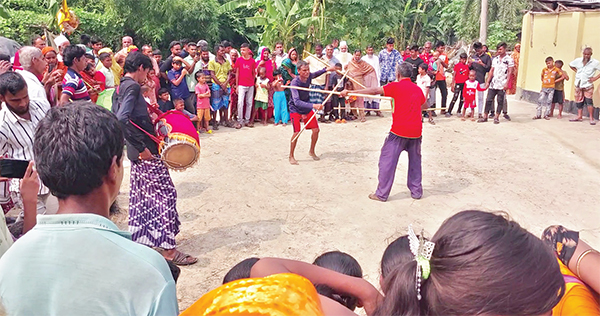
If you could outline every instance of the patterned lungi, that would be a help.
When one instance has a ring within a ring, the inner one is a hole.
[[[176,208],[177,193],[167,168],[161,160],[157,159],[147,160],[131,161],[129,216],[129,230],[132,234],[132,241],[151,247],[159,247],[167,250],[176,248],[175,236],[179,233],[180,222]]]

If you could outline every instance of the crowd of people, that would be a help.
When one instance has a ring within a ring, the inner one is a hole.
[[[244,43],[237,52],[227,40],[217,44],[211,54],[207,41],[172,41],[167,59],[147,44],[138,49],[130,36],[122,37],[122,48],[115,53],[98,39],[82,37],[82,44],[72,45],[64,35],[54,39],[57,49],[47,46],[44,38],[36,38],[10,62],[0,55],[0,153],[6,158],[30,161],[22,178],[1,178],[0,259],[0,303],[8,315],[75,314],[109,314],[177,315],[179,311],[175,288],[180,266],[194,264],[198,259],[177,249],[176,239],[180,224],[176,205],[177,193],[154,137],[156,116],[169,111],[181,111],[197,124],[198,133],[210,133],[222,126],[234,128],[253,127],[256,119],[263,124],[293,124],[289,161],[297,165],[294,153],[301,122],[312,131],[310,154],[317,161],[318,122],[365,121],[368,115],[382,116],[378,95],[394,99],[392,126],[380,156],[378,189],[368,198],[385,202],[390,194],[400,153],[405,150],[409,153],[408,187],[414,200],[421,198],[421,142],[423,117],[433,124],[436,113],[450,117],[456,103],[463,119],[470,117],[484,123],[491,117],[498,124],[501,113],[509,120],[505,95],[514,91],[519,48],[509,57],[506,43],[499,44],[494,58],[480,42],[473,43],[474,55],[462,54],[453,68],[451,91],[455,92],[448,108],[446,76],[451,65],[443,42],[410,47],[400,54],[392,37],[378,55],[372,46],[350,53],[345,41],[314,45],[315,52],[302,60],[294,47],[285,54],[282,43],[276,43],[273,54],[266,46],[254,52]],[[363,278],[361,266],[348,254],[337,252],[323,254],[312,264],[276,258],[250,258],[235,266],[225,277],[225,285],[205,295],[183,313],[189,315],[212,315],[216,311],[251,312],[254,308],[292,315],[352,315],[355,307],[364,307],[368,315],[437,315],[462,314],[533,315],[600,315],[598,302],[600,254],[578,238],[578,233],[559,226],[549,227],[539,239],[504,216],[480,211],[463,211],[447,219],[430,240],[411,231],[389,245],[381,259],[381,292]],[[591,98],[600,63],[591,59],[592,49],[585,49],[583,57],[568,64],[575,74],[577,107],[593,106]],[[548,57],[542,73],[542,92],[536,118],[551,116],[550,101],[563,97],[561,81],[568,80],[560,62]],[[129,232],[121,232],[109,219],[123,179],[124,154],[130,161]],[[51,194],[59,199],[57,215],[46,215],[46,201]],[[4,214],[16,205],[22,211],[9,229]],[[440,89],[441,101],[436,101],[436,89]]]

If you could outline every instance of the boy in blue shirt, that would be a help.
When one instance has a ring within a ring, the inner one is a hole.
[[[172,69],[168,71],[167,75],[170,82],[171,88],[171,100],[180,99],[184,100],[188,98],[190,94],[187,84],[186,80],[186,76],[188,73],[187,69],[182,67],[182,62],[180,57],[174,57],[172,64]]]

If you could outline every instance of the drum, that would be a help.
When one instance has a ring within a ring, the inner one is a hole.
[[[198,161],[200,153],[200,146],[198,134],[193,124],[187,116],[179,111],[172,110],[165,113],[158,118],[155,127],[157,136],[162,141],[159,145],[159,151],[161,158],[169,168],[176,170],[184,170],[192,166]]]

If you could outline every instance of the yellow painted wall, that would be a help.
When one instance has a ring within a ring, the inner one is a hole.
[[[538,91],[542,88],[540,74],[545,65],[545,58],[551,56],[556,60],[561,59],[565,64],[563,68],[571,79],[565,83],[565,96],[567,100],[574,100],[574,72],[567,66],[571,61],[582,56],[581,51],[588,46],[596,50],[596,55],[591,58],[600,59],[600,37],[597,33],[600,29],[600,12],[565,12],[563,13],[527,13],[523,18],[520,62],[517,87],[529,91]],[[597,92],[594,96],[594,103],[599,105],[600,99]],[[595,83],[597,91],[600,80]]]

